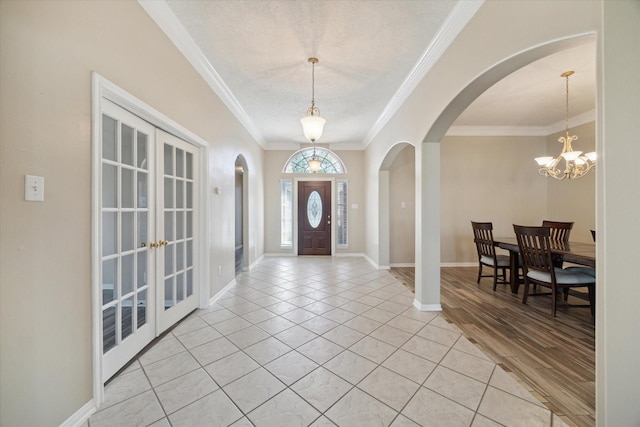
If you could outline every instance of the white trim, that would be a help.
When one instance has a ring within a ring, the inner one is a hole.
[[[79,427],[85,425],[90,416],[97,411],[97,407],[94,398],[84,405],[60,425],[60,427]]]
[[[265,256],[263,254],[256,260],[251,264],[250,265],[243,268],[243,271],[249,271],[251,270],[257,265],[263,261]]]
[[[261,258],[274,257],[294,257],[298,256],[294,253],[292,252],[288,252],[284,253],[264,253]]]
[[[415,263],[390,263],[390,267],[392,268],[397,267],[397,268],[406,267],[415,267]]]
[[[546,136],[565,130],[565,121],[562,120],[546,126],[451,126],[445,134],[447,136]],[[584,113],[574,116],[570,118],[570,128],[580,126],[595,121],[595,110],[591,110]]]
[[[338,257],[362,257],[366,258],[366,255],[363,253],[354,253],[340,252],[342,253],[337,253],[333,256]]]
[[[138,0],[138,2],[146,12],[195,69],[214,92],[224,103],[248,132],[263,149],[266,144],[258,129],[223,80],[181,23],[170,8],[166,2],[154,0]]]
[[[219,299],[231,288],[236,285],[236,280],[235,278],[223,288],[214,295],[214,296],[209,299],[208,306],[210,306],[214,304]]]
[[[100,184],[96,178],[96,172],[101,166],[101,154],[98,149],[101,136],[102,99],[107,99],[153,125],[194,145],[200,150],[201,161],[200,174],[200,210],[199,220],[201,236],[199,249],[200,287],[200,305],[206,304],[208,299],[210,278],[210,268],[208,260],[208,253],[210,235],[208,225],[210,198],[208,189],[209,175],[208,163],[210,146],[208,142],[97,73],[92,72],[92,117],[92,164],[91,203],[92,219],[91,232],[92,240],[91,244],[92,316],[93,376],[93,399],[97,407],[104,403],[104,381],[102,377],[102,363],[100,319],[100,296],[98,291],[100,282],[100,261],[97,256],[100,252],[99,244],[100,230]]]
[[[372,260],[365,252],[364,254],[363,254],[365,258],[374,268],[379,269],[381,269],[380,268],[377,263]]]
[[[453,41],[480,8],[485,0],[470,0],[468,1],[458,2],[418,61],[371,128],[364,140],[364,146],[367,147],[391,118],[395,114],[425,76],[435,64]]]
[[[439,312],[443,310],[442,309],[441,304],[428,304],[422,305],[418,300],[414,300],[413,305],[416,308],[421,311],[435,312]]]
[[[442,263],[439,265],[443,268],[458,267],[475,267],[479,266],[477,261],[475,262],[460,262]]]

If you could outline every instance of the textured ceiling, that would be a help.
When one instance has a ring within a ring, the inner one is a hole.
[[[435,38],[450,30],[452,17],[457,7],[466,5],[453,0],[411,1],[317,1],[268,1],[264,0],[208,1],[168,0],[166,10],[190,40],[226,87],[228,94],[245,114],[245,126],[251,127],[266,148],[274,148],[306,142],[299,121],[311,103],[311,67],[306,58],[313,56],[319,59],[315,72],[315,101],[327,123],[323,135],[318,142],[361,148],[390,103],[424,57],[433,47]],[[507,77],[486,92],[462,114],[454,126],[548,126],[561,120],[564,114],[564,82],[558,75],[567,69],[577,70],[571,81],[572,115],[594,109],[595,51],[592,45],[575,48],[565,54],[548,57]]]

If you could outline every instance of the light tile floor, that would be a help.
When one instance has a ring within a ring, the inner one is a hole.
[[[488,358],[438,313],[419,311],[412,307],[413,294],[387,272],[376,270],[363,258],[284,257],[268,258],[253,269],[237,277],[237,283],[208,309],[195,311],[107,386],[105,404],[88,420],[89,427],[114,426],[310,426],[528,426],[561,426],[566,425],[506,372]]]

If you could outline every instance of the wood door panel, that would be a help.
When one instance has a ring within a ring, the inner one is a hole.
[[[300,181],[298,188],[298,255],[331,255],[331,181],[312,182]]]

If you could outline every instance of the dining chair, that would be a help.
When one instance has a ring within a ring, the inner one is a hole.
[[[521,256],[525,288],[522,303],[526,304],[529,296],[542,295],[551,295],[552,301],[552,315],[556,318],[557,301],[560,290],[564,293],[564,301],[567,306],[590,307],[592,316],[595,314],[595,277],[576,270],[555,267],[552,260],[551,239],[550,240],[551,231],[549,227],[539,226],[521,226],[513,224]],[[567,300],[569,288],[587,287],[590,304],[568,304]],[[550,288],[551,292],[529,294],[529,285],[539,285]]]
[[[563,222],[559,221],[543,220],[542,222],[542,226],[549,227],[550,231],[550,241],[557,245],[566,244],[570,241],[569,240],[570,233],[574,223],[572,222]],[[562,269],[564,260],[562,254],[553,254],[552,257],[555,266]]]
[[[592,229],[593,230],[590,230],[592,237],[592,238],[595,243],[596,239],[596,231]]]
[[[471,221],[479,262],[479,267],[477,283],[480,283],[481,277],[493,277],[493,290],[495,291],[498,283],[503,284],[509,284],[506,278],[506,270],[510,268],[510,263],[509,256],[496,254],[492,231],[493,227],[492,222],[477,222]],[[493,269],[493,275],[482,275],[483,265]],[[501,272],[502,279],[498,278],[499,269]],[[510,274],[514,274],[512,271]]]

